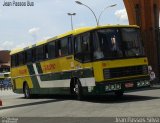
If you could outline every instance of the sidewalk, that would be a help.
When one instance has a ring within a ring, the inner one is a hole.
[[[160,89],[160,84],[158,83],[159,84],[155,84],[151,85],[151,88],[155,88]]]
[[[3,96],[11,95],[15,95],[15,93],[11,90],[0,90],[0,97]]]

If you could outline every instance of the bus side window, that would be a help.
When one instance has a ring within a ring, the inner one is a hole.
[[[19,65],[23,65],[24,63],[24,54],[23,53],[25,52],[22,52],[18,54],[18,57]]]
[[[87,62],[91,60],[91,56],[90,47],[90,33],[85,33],[84,35],[83,33],[81,40],[82,38],[82,50],[84,53],[84,62]]]
[[[75,41],[74,45],[75,43],[74,47],[75,51],[74,49],[75,53],[79,53],[82,52],[81,47],[81,38],[82,37],[78,36],[76,37],[75,37],[74,41]]]
[[[31,51],[32,55],[32,62],[35,62],[36,58],[36,49],[34,47]]]
[[[59,57],[68,55],[68,38],[64,37],[66,38],[61,39],[56,42],[58,53],[58,55]]]
[[[73,53],[73,42],[72,37],[68,37],[68,53],[69,55]]]
[[[19,65],[18,54],[16,54],[15,57],[15,66],[18,66]]]
[[[38,46],[36,49],[36,61],[40,61],[44,59],[44,50],[43,46]]]
[[[61,38],[60,44],[60,48],[61,56],[65,56],[68,55],[68,38],[63,38],[62,40]]]
[[[48,59],[49,58],[48,55],[48,44],[47,44],[45,45],[44,46],[44,59]]]
[[[55,45],[55,41],[53,42],[51,42],[47,44],[46,56],[47,58],[47,54],[49,59],[54,58],[56,57],[56,53],[55,49],[56,49]],[[47,53],[48,51],[48,55]]]
[[[26,51],[25,51],[23,52],[22,53],[22,65],[26,64]]]
[[[75,56],[74,54],[75,59],[81,62],[83,61],[83,56],[81,42],[81,36],[79,35],[75,37],[74,40],[74,52]]]
[[[15,55],[12,55],[11,58],[11,66],[14,67],[15,67],[16,59],[15,60]]]
[[[81,61],[81,62],[84,61],[82,62],[87,62],[91,60],[90,45],[90,34],[89,33],[85,33],[85,34],[77,36],[77,38],[76,36],[74,41],[75,41],[74,49],[75,47],[75,59],[77,59]]]
[[[27,52],[25,50],[24,52],[23,55],[24,53],[23,64],[25,64],[27,63]]]
[[[61,45],[60,41],[62,40],[57,40],[56,43],[56,55],[57,57],[61,57],[62,53],[61,52]]]
[[[28,63],[32,62],[32,50],[30,49],[26,51],[26,62]]]

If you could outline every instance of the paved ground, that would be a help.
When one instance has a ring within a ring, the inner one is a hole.
[[[0,116],[19,117],[106,117],[127,116],[140,116],[153,117],[160,116],[160,92],[159,88],[154,90],[141,91],[139,92],[127,93],[123,98],[119,99],[112,95],[106,96],[100,96],[88,97],[83,101],[77,101],[68,96],[62,96],[54,98],[52,97],[44,97],[32,99],[25,99],[24,100],[23,95],[19,95],[15,94],[10,91],[0,91],[0,97],[3,102],[3,106],[1,107],[0,108]]]

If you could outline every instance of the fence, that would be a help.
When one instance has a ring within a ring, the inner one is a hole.
[[[1,80],[0,83],[0,90],[11,90],[12,89],[12,85],[10,80],[5,81],[7,80]]]

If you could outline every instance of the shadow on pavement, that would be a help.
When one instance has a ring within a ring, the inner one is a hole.
[[[28,103],[16,105],[3,107],[0,107],[0,111],[5,109],[9,109],[23,107],[30,106],[42,104],[53,103],[54,102],[65,101],[60,99],[58,100],[59,99],[55,100],[56,99],[52,100],[49,100],[36,102]]]
[[[107,95],[105,96],[96,96],[84,97],[88,100],[86,100],[87,102],[98,103],[124,103],[131,102],[144,101],[158,99],[160,99],[160,97],[146,96],[132,95],[125,95],[121,97],[117,97],[113,95]]]
[[[131,102],[144,101],[158,99],[160,99],[160,97],[147,96],[131,95],[125,95],[121,97],[117,97],[114,95],[107,95],[101,96],[103,95],[99,95],[95,96],[85,96],[83,101],[80,102],[84,102],[99,103],[112,103],[116,104],[117,103],[124,103]],[[37,96],[31,99],[28,100],[37,99],[50,99],[52,100],[48,100],[35,102],[28,103],[16,105],[3,107],[0,107],[0,110],[16,108],[23,107],[31,106],[36,105],[45,104],[50,103],[63,101],[68,100],[75,100],[75,98],[71,96],[67,95],[39,95],[37,98]],[[16,98],[19,99],[25,99],[22,97],[18,97],[20,98]]]
[[[145,101],[149,100],[160,99],[160,97],[152,96],[144,96],[138,95],[124,94],[124,96],[120,97],[118,97],[113,94],[108,94],[106,95],[95,95],[85,96],[83,100],[80,102],[85,102],[100,103],[123,103],[130,102]],[[68,95],[37,95],[39,96],[35,96],[35,97],[31,99],[52,99],[61,100],[59,101],[64,100],[62,101],[67,100],[72,100],[76,101],[76,98],[72,96]]]

